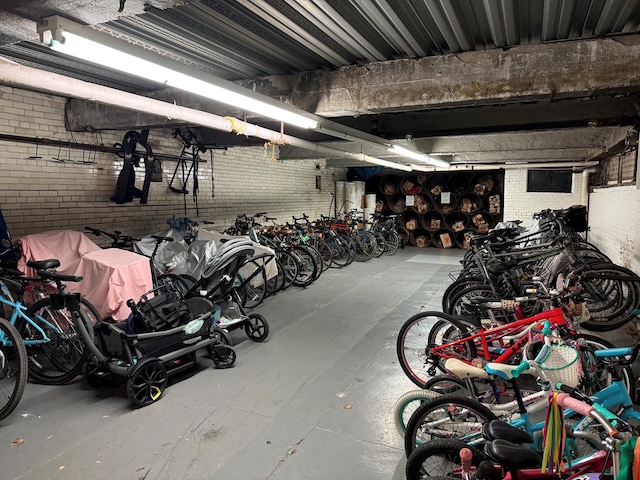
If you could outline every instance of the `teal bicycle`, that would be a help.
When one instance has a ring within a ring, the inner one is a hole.
[[[93,334],[93,325],[101,318],[96,308],[79,294],[69,292],[64,282],[80,282],[83,277],[57,274],[55,269],[61,265],[57,259],[40,261],[30,261],[26,265],[38,272],[37,277],[24,277],[20,271],[5,268],[0,273],[0,305],[3,315],[18,332],[26,349],[29,378],[38,383],[54,385],[67,383],[81,374],[83,365],[89,357],[89,352],[79,334],[73,319],[73,314],[76,310],[89,331]],[[33,294],[37,300],[28,307],[22,302],[26,292]],[[16,342],[5,342],[8,347]]]

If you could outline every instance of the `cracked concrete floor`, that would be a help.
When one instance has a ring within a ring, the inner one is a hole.
[[[96,389],[86,385],[80,378],[66,386],[45,386],[28,383],[23,399],[14,413],[0,423],[1,479],[136,479],[315,480],[338,479],[397,480],[405,478],[402,440],[392,424],[391,409],[399,396],[415,387],[404,375],[396,359],[395,342],[401,324],[420,310],[439,310],[441,294],[449,281],[448,272],[457,269],[462,250],[419,249],[408,247],[394,255],[353,264],[344,269],[327,271],[307,289],[292,288],[268,299],[255,310],[266,317],[272,330],[265,343],[251,343],[240,329],[231,333],[238,354],[235,368],[216,371],[207,357],[200,358],[196,370],[172,383],[157,403],[138,410],[130,406],[124,387]],[[10,446],[17,437],[25,441],[19,446]]]

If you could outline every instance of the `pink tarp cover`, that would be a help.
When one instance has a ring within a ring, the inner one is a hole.
[[[59,259],[60,267],[56,270],[62,274],[83,276],[83,280],[77,283],[67,282],[68,291],[80,293],[97,308],[103,318],[110,316],[118,321],[126,319],[131,312],[125,302],[130,299],[138,300],[142,295],[152,289],[152,282],[149,259],[136,253],[114,248],[102,249],[92,242],[87,236],[80,232],[64,230],[56,230],[23,236],[18,240],[21,244],[23,255],[18,267],[29,277],[34,273],[26,265],[27,261],[34,260]]]

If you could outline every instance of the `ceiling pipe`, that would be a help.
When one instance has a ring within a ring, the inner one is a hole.
[[[513,169],[527,169],[550,168],[565,168],[577,169],[593,167],[599,165],[598,161],[593,160],[589,161],[557,162],[518,163],[494,164],[453,164],[446,170],[451,171],[461,170],[466,171],[480,170]],[[425,165],[411,164],[412,169],[416,171],[429,172],[438,171],[439,169]]]
[[[77,98],[108,105],[116,106],[130,110],[152,114],[193,125],[197,125],[221,131],[240,133],[260,138],[276,144],[289,144],[305,149],[325,153],[330,156],[343,157],[405,171],[411,171],[411,167],[362,154],[357,154],[328,147],[287,135],[234,119],[196,110],[106,87],[21,65],[5,58],[0,57],[0,83],[12,86],[59,96]]]
[[[315,123],[314,130],[320,133],[345,140],[378,146],[391,147],[391,141],[387,139],[343,125],[256,92],[232,82],[208,74],[196,68],[185,65],[117,37],[102,32],[87,25],[83,25],[61,16],[53,15],[44,19],[35,26],[43,44],[50,44],[52,40],[63,41],[63,32],[67,32],[119,51],[123,54],[133,56],[144,62],[148,62],[156,66],[178,72],[201,82],[205,82],[216,89],[225,89],[231,95],[237,95],[253,100],[255,104],[264,104],[289,113]],[[90,56],[86,60],[101,64]],[[399,169],[404,170],[405,165],[399,163]],[[195,90],[190,92],[197,95],[199,91]],[[247,106],[244,110],[251,111],[251,107]],[[365,154],[363,159],[358,160],[368,161]],[[136,72],[124,71],[130,75]],[[117,68],[117,65],[110,68]],[[180,84],[175,87],[180,88]]]

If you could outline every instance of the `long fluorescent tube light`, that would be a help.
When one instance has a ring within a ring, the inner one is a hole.
[[[409,158],[427,163],[443,168],[447,169],[450,167],[450,163],[446,162],[446,161],[431,157],[431,156],[414,151],[398,145],[393,145],[389,150],[390,152],[398,154]]]
[[[67,31],[62,31],[62,42],[52,38],[49,45],[52,50],[73,56],[77,58],[153,81],[198,95],[290,124],[303,128],[315,129],[319,122],[306,117],[223,88],[133,55],[102,44]]]

